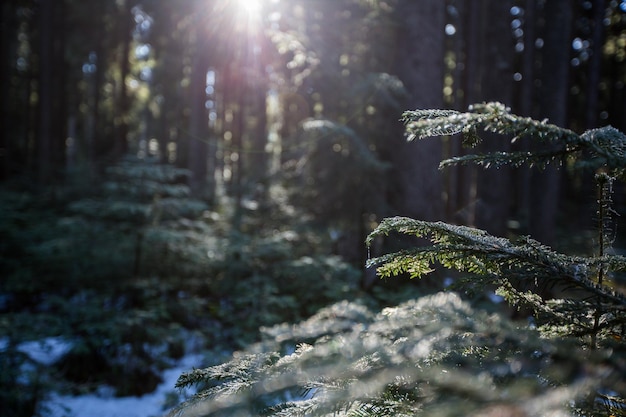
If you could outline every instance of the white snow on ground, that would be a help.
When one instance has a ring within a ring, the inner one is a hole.
[[[37,341],[33,341],[21,343],[18,347],[18,350],[26,354],[34,361],[44,365],[50,365],[56,362],[72,349],[73,344],[65,339],[58,337],[50,337]]]
[[[72,343],[60,337],[51,337],[36,341],[23,342],[17,346],[17,350],[29,356],[30,359],[43,365],[50,365],[56,362],[72,348]],[[9,338],[0,338],[0,352],[4,352],[9,346]]]
[[[79,396],[65,396],[54,394],[41,406],[49,412],[42,414],[51,417],[146,417],[161,416],[165,414],[164,405],[166,394],[173,392],[179,392],[175,387],[175,383],[182,372],[188,371],[201,365],[203,361],[203,354],[190,354],[185,356],[177,363],[176,367],[166,370],[162,375],[163,381],[154,392],[138,397],[115,397],[104,392],[100,394],[91,394]],[[191,394],[191,390],[186,393]]]

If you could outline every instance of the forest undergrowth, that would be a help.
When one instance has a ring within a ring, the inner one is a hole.
[[[48,195],[5,184],[0,191],[0,233],[3,237],[0,248],[0,335],[0,360],[2,368],[0,406],[8,416],[33,416],[49,391],[79,394],[110,386],[117,396],[138,395],[152,391],[160,381],[160,371],[187,352],[190,344],[211,356],[239,349],[260,339],[259,327],[301,320],[314,314],[318,309],[338,301],[363,295],[371,303],[390,303],[403,298],[402,291],[390,292],[379,286],[373,296],[360,292],[361,269],[329,251],[333,245],[327,231],[301,220],[305,218],[286,202],[280,189],[261,212],[257,201],[246,202],[239,230],[232,229],[233,203],[225,198],[214,208],[193,197],[185,183],[188,171],[130,158],[108,169],[102,187],[86,191],[66,187]],[[33,343],[64,346],[54,363],[39,363],[23,347]]]
[[[621,416],[626,414],[625,309],[622,274],[626,269],[626,257],[615,253],[613,185],[623,180],[626,163],[626,135],[609,126],[579,134],[544,121],[518,116],[498,102],[475,104],[465,112],[438,109],[407,111],[403,116],[409,140],[456,134],[466,148],[478,150],[442,160],[441,168],[469,163],[487,168],[522,165],[541,170],[550,164],[591,175],[598,186],[596,252],[574,256],[556,251],[527,235],[500,237],[471,226],[396,217],[384,218],[366,240],[369,246],[378,239],[416,238],[415,245],[385,252],[367,262],[381,277],[404,276],[428,279],[441,267],[456,272],[457,282],[450,290],[429,295],[415,294],[415,298],[377,311],[351,301],[339,302],[294,325],[280,325],[263,328],[263,341],[235,354],[229,362],[183,373],[176,386],[183,388],[199,384],[201,391],[168,414],[172,417],[215,416],[494,416]],[[492,289],[510,305],[525,312],[518,321],[459,295],[486,293]],[[510,150],[486,151],[478,146],[485,136],[501,136],[504,142],[530,139],[539,146],[531,151]]]

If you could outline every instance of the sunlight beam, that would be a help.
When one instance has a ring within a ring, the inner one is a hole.
[[[239,6],[244,10],[250,15],[261,12],[262,0],[238,0]]]

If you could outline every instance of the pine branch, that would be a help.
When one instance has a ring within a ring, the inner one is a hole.
[[[557,151],[529,152],[495,152],[487,154],[475,154],[459,156],[446,159],[440,162],[439,167],[441,169],[456,165],[476,164],[485,168],[499,168],[506,165],[517,167],[528,164],[532,167],[544,168],[551,163],[556,163],[560,164],[568,155],[578,151],[574,150],[555,150]]]
[[[489,235],[486,231],[470,227],[396,217],[386,219],[366,238],[369,246],[377,237],[397,233],[429,239],[432,245],[412,248],[371,259],[366,263],[382,276],[405,274],[418,279],[432,272],[435,264],[468,273],[465,279],[472,285],[494,284],[509,303],[534,309],[539,331],[475,309],[451,292],[411,300],[373,315],[363,306],[347,302],[335,304],[296,326],[286,324],[263,330],[265,341],[234,357],[229,363],[182,375],[177,385],[203,384],[207,387],[169,416],[235,416],[262,415],[350,416],[475,415],[543,415],[580,411],[579,415],[618,415],[623,405],[624,381],[623,339],[626,325],[626,297],[610,288],[602,278],[613,272],[626,270],[626,257],[605,254],[605,229],[601,230],[603,252],[593,257],[567,256],[525,236],[512,240]],[[458,157],[442,162],[442,166],[472,162],[486,167],[528,164],[541,167],[569,158],[576,159],[578,167],[604,168],[611,180],[623,174],[626,163],[626,136],[609,127],[578,134],[545,122],[517,116],[499,102],[472,106],[466,114],[450,110],[419,110],[403,113],[409,139],[462,133],[465,146],[477,146],[480,130],[518,138],[527,137],[547,147],[539,152],[502,152]],[[337,130],[332,123],[316,121],[304,127],[315,135],[319,141]],[[556,286],[571,298],[542,300],[540,286]],[[609,197],[602,197],[601,223],[611,213]],[[597,351],[587,350],[589,337]],[[350,136],[350,132],[339,132],[339,137]]]
[[[584,257],[573,257],[557,253],[536,241],[527,237],[522,237],[516,242],[492,236],[481,230],[439,222],[427,222],[401,217],[386,218],[368,237],[367,244],[371,243],[375,237],[395,232],[429,239],[433,242],[432,246],[414,248],[396,253],[386,254],[368,261],[367,267],[378,266],[377,273],[383,277],[407,273],[412,277],[420,277],[432,271],[431,266],[435,260],[448,268],[484,275],[486,280],[496,284],[504,280],[526,284],[538,281],[545,281],[564,286],[580,292],[584,297],[596,298],[606,303],[619,307],[626,306],[626,298],[608,287],[593,282],[594,272],[599,268],[616,271],[626,269],[626,258],[618,256],[609,256],[588,258]]]
[[[543,121],[538,121],[531,118],[517,116],[510,113],[510,109],[500,103],[490,102],[471,106],[468,112],[463,113],[450,110],[418,110],[405,112],[401,120],[405,123],[407,134],[419,139],[441,135],[440,132],[459,133],[470,133],[479,129],[490,132],[505,135],[513,135],[515,140],[524,137],[532,137],[542,141],[561,142],[575,144],[579,136],[574,132]],[[465,145],[473,147],[478,143],[471,138],[469,142],[464,142]]]
[[[224,382],[198,394],[195,398],[170,414],[179,417],[237,415],[244,416],[260,415],[275,416],[299,415],[316,416],[347,415],[357,416],[481,415],[481,411],[496,405],[505,405],[539,415],[546,414],[550,409],[565,409],[568,401],[556,401],[557,397],[571,399],[588,396],[601,376],[589,370],[590,363],[573,341],[543,339],[534,331],[519,327],[501,317],[476,310],[453,293],[440,293],[385,309],[364,323],[354,322],[351,331],[329,334],[322,330],[331,321],[330,310],[340,311],[345,307],[335,307],[293,327],[289,336],[284,328],[272,334],[280,334],[280,341],[271,339],[251,348],[247,354],[236,356],[230,364],[195,372],[193,380],[218,377]],[[277,353],[265,354],[266,349],[278,348],[288,340],[297,343],[299,335],[311,333],[300,329],[303,324],[307,329],[315,325],[323,336],[309,345],[301,345],[292,353],[275,360]],[[247,381],[235,389],[230,381]],[[566,385],[572,375],[577,378],[576,383]],[[580,376],[584,362],[586,372]],[[307,394],[298,398],[296,392]]]
[[[626,135],[611,126],[606,126],[601,128],[589,130],[581,135],[580,139],[585,146],[599,159],[609,168],[620,168],[622,169],[626,167]]]
[[[507,165],[520,166],[527,163],[531,166],[545,167],[549,163],[560,162],[569,157],[579,160],[578,167],[597,168],[603,166],[613,170],[622,170],[626,165],[626,136],[611,126],[591,130],[581,135],[549,123],[511,114],[509,109],[501,103],[491,102],[471,106],[468,112],[463,113],[451,110],[418,110],[405,112],[401,120],[405,123],[408,140],[463,133],[463,144],[467,147],[474,147],[481,142],[477,132],[481,130],[511,137],[511,143],[525,136],[542,144],[549,144],[549,149],[532,152],[498,152],[482,155],[471,155],[455,157],[442,161],[440,168],[458,164],[475,163],[486,168]],[[579,159],[584,150],[588,151],[584,160]]]

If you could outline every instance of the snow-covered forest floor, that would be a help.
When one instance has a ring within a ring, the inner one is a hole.
[[[194,393],[192,389],[181,390],[174,387],[178,378],[183,372],[202,367],[216,360],[207,357],[207,353],[203,352],[194,345],[194,341],[189,341],[187,352],[181,359],[171,361],[171,366],[163,370],[160,374],[162,381],[153,392],[139,396],[116,397],[114,388],[104,385],[92,393],[80,395],[68,395],[53,391],[46,396],[45,400],[38,404],[37,415],[52,417],[153,417],[165,415],[170,408]],[[26,342],[19,345],[16,349],[29,357],[31,365],[35,364],[45,367],[54,365],[58,361],[72,348],[72,343],[61,338],[46,338],[39,341]],[[8,347],[7,339],[0,339],[0,352],[4,352]],[[29,365],[24,365],[23,373],[33,372]]]
[[[178,404],[178,400],[184,398],[194,392],[189,390],[181,391],[174,387],[177,380],[181,373],[199,367],[203,364],[204,355],[199,353],[189,353],[178,361],[175,366],[164,371],[161,376],[163,380],[154,392],[138,397],[115,397],[113,391],[104,387],[96,393],[77,396],[60,395],[53,393],[47,401],[42,404],[44,414],[53,417],[154,417],[164,415],[171,406]]]

